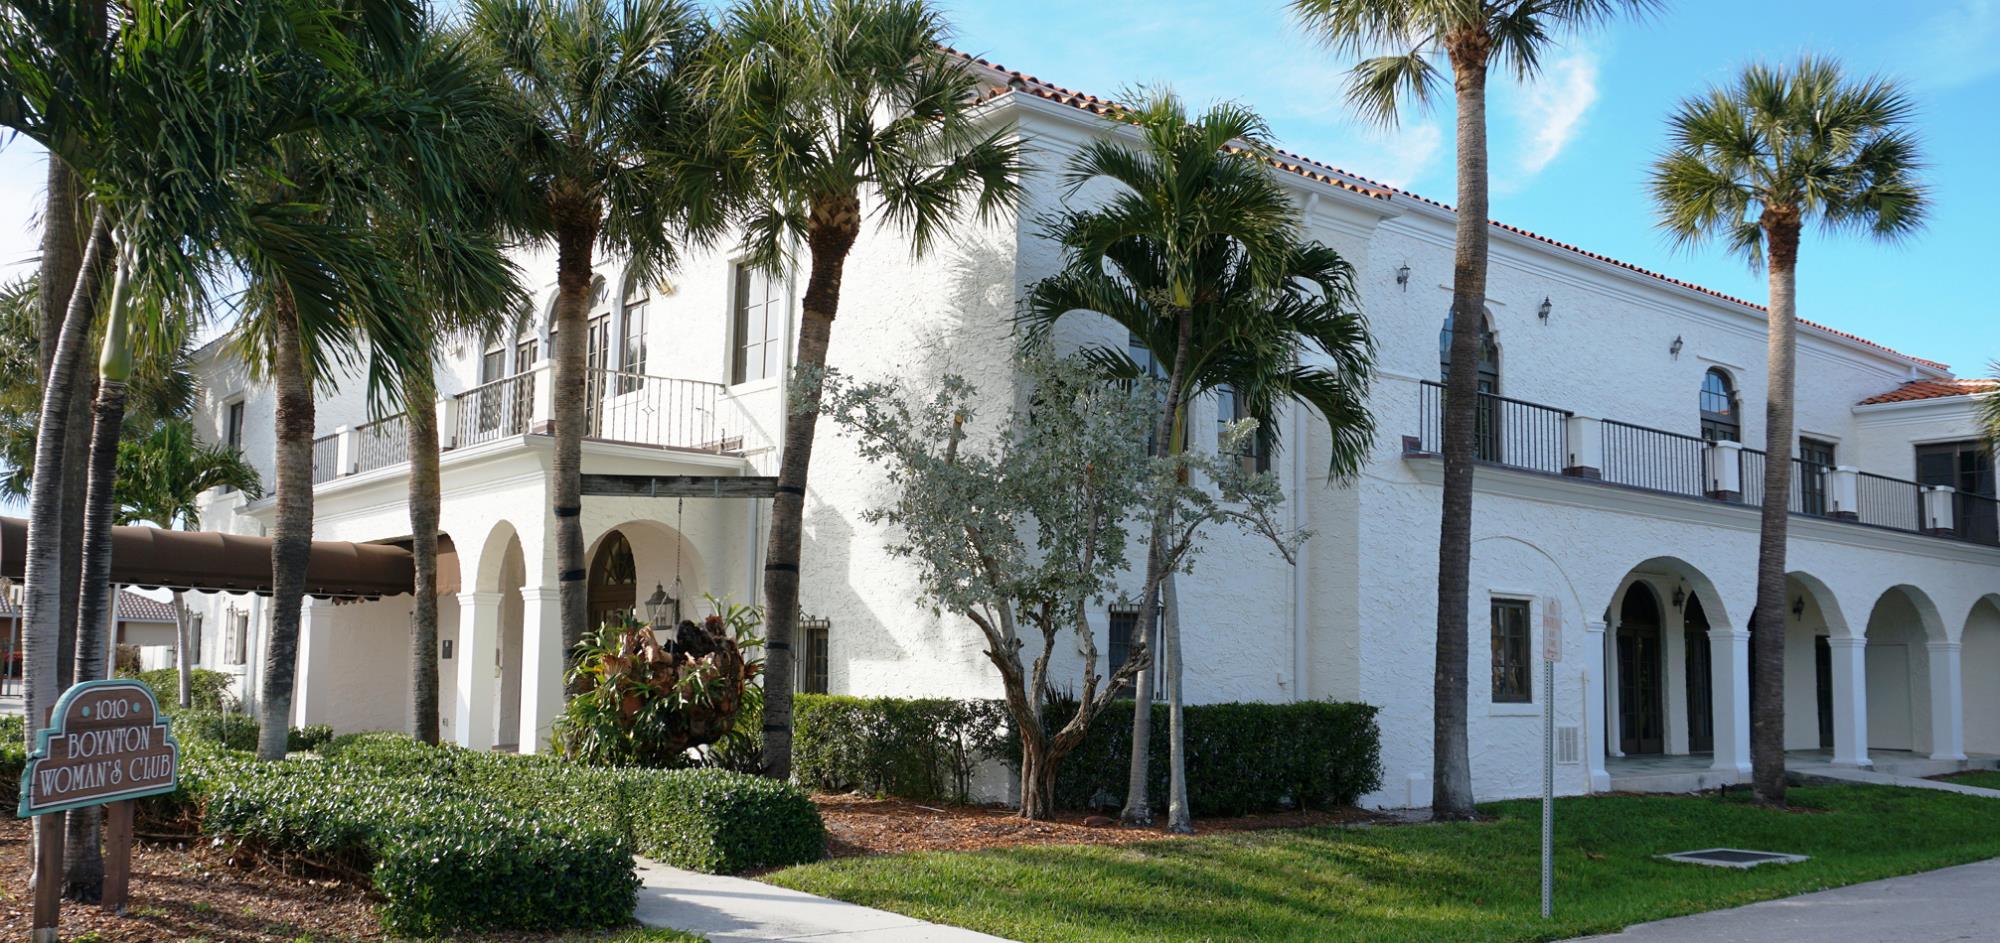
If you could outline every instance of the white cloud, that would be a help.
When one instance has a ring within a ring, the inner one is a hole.
[[[1582,128],[1586,115],[1598,98],[1598,62],[1595,54],[1587,50],[1575,50],[1546,63],[1541,75],[1510,99],[1511,111],[1521,128],[1517,158],[1518,185],[1546,168],[1558,158]]]
[[[40,251],[40,229],[37,220],[45,199],[46,171],[43,150],[24,139],[17,138],[0,147],[0,282],[31,273]]]
[[[1901,49],[1896,61],[1913,64],[1908,73],[1916,83],[1936,87],[1952,87],[1976,81],[2000,71],[2000,0],[1960,0],[1918,22],[1896,45]]]

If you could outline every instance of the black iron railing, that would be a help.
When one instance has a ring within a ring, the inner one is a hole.
[[[1900,530],[1918,531],[1923,529],[1922,486],[1914,482],[1863,472],[1857,474],[1857,513],[1859,522]]]
[[[1956,533],[1963,539],[1990,546],[2000,546],[2000,501],[1993,497],[1969,492],[1955,492],[1953,496],[1953,514]]]
[[[339,443],[337,434],[314,439],[311,448],[312,467],[311,480],[314,485],[329,481],[339,476],[343,470],[338,467]]]
[[[401,464],[408,460],[408,434],[404,415],[399,415],[357,428],[355,472],[359,473]]]
[[[1601,422],[1603,466],[1600,470],[1601,479],[1619,484],[1684,495],[1703,496],[1712,490],[1706,480],[1704,452],[1708,443],[1698,437],[1606,420]]]
[[[1479,461],[1559,475],[1568,463],[1567,424],[1571,412],[1531,402],[1480,392],[1475,417],[1475,456]],[[1423,380],[1420,391],[1420,440],[1423,451],[1442,452],[1444,386]]]
[[[476,386],[457,395],[457,420],[454,438],[457,447],[464,447],[526,433],[533,409],[535,373],[526,372]]]

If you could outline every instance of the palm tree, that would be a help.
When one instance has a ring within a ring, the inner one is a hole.
[[[623,256],[633,277],[652,283],[675,261],[678,240],[702,241],[714,236],[728,216],[729,190],[707,143],[708,104],[694,78],[694,64],[711,31],[699,9],[681,0],[471,0],[468,30],[513,91],[521,119],[510,155],[529,196],[520,228],[533,240],[556,247],[557,287],[553,316],[555,444],[551,485],[563,650],[573,662],[587,620],[586,570],[580,513],[581,447],[586,425],[586,321],[596,253]]]
[[[174,415],[148,423],[144,430],[128,431],[119,448],[116,499],[118,524],[150,523],[165,528],[196,529],[199,520],[197,498],[207,489],[231,486],[252,498],[261,497],[261,481],[256,470],[232,448],[201,443],[186,415]],[[177,705],[190,708],[193,644],[183,591],[175,590],[171,596],[176,628]]]
[[[1755,606],[1750,619],[1754,686],[1750,706],[1753,791],[1761,802],[1785,802],[1783,682],[1786,546],[1793,449],[1796,334],[1796,269],[1802,231],[1813,223],[1829,233],[1862,232],[1887,242],[1904,238],[1923,226],[1928,208],[1926,191],[1915,175],[1921,164],[1916,136],[1909,127],[1914,106],[1896,81],[1879,77],[1850,81],[1835,60],[1806,55],[1795,68],[1749,65],[1735,81],[1683,101],[1669,119],[1670,146],[1653,166],[1650,186],[1663,228],[1683,246],[1718,238],[1767,274],[1769,288],[1767,364],[1766,453]]]
[[[863,193],[876,201],[878,220],[907,234],[914,254],[922,254],[971,208],[982,222],[1011,207],[1018,193],[1019,153],[1010,128],[981,126],[976,79],[942,47],[948,27],[926,0],[745,0],[729,9],[707,75],[718,98],[719,134],[728,155],[748,178],[742,223],[752,264],[776,270],[802,242],[810,260],[786,423],[764,573],[767,652],[763,756],[766,775],[788,778],[791,764],[792,646],[798,614],[802,514],[825,367],[846,259],[864,228]]]
[[[1031,335],[1046,335],[1070,311],[1091,311],[1108,316],[1149,352],[1143,365],[1119,347],[1089,349],[1085,354],[1126,376],[1165,375],[1165,386],[1152,440],[1156,456],[1172,456],[1188,448],[1186,405],[1195,397],[1226,387],[1243,399],[1265,445],[1276,444],[1280,406],[1297,401],[1321,415],[1331,432],[1330,474],[1347,475],[1359,468],[1374,429],[1364,399],[1372,368],[1372,343],[1353,301],[1350,267],[1331,249],[1301,240],[1299,212],[1268,164],[1267,128],[1256,114],[1233,105],[1217,105],[1191,121],[1182,102],[1171,94],[1157,94],[1119,114],[1141,132],[1138,150],[1116,140],[1092,142],[1073,157],[1065,174],[1070,193],[1096,181],[1111,181],[1120,189],[1097,209],[1063,213],[1048,221],[1046,232],[1067,250],[1065,268],[1031,288],[1025,309]],[[1148,663],[1151,628],[1180,561],[1169,558],[1168,529],[1176,508],[1154,508],[1138,621],[1130,647],[1134,659]],[[1183,775],[1177,623],[1171,610],[1163,624],[1170,714],[1170,828],[1191,828]],[[1151,672],[1141,670],[1136,681],[1132,761],[1124,818],[1141,823],[1150,821],[1149,771]]]
[[[1440,96],[1445,78],[1436,61],[1441,56],[1449,65],[1456,113],[1457,197],[1450,344],[1445,382],[1442,453],[1443,465],[1435,647],[1432,816],[1442,819],[1464,819],[1474,815],[1467,724],[1472,489],[1476,442],[1478,340],[1483,319],[1488,259],[1488,167],[1485,93],[1490,67],[1497,62],[1523,80],[1537,75],[1541,57],[1561,32],[1581,32],[1621,14],[1650,12],[1657,0],[1293,0],[1289,8],[1303,27],[1337,52],[1364,57],[1386,48],[1393,53],[1364,59],[1353,68],[1347,95],[1350,104],[1370,119],[1391,126],[1405,103],[1427,105]]]

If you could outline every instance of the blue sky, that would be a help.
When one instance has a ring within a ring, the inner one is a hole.
[[[1924,0],[1899,8],[1849,0],[1681,0],[1646,22],[1619,24],[1553,51],[1540,80],[1528,85],[1496,80],[1489,105],[1495,216],[1511,224],[1748,299],[1765,298],[1763,278],[1714,248],[1677,251],[1654,228],[1643,188],[1647,165],[1663,143],[1663,117],[1679,99],[1727,78],[1747,60],[1789,60],[1806,51],[1839,56],[1856,72],[1884,71],[1906,80],[1918,101],[1935,207],[1930,228],[1905,244],[1883,247],[1855,237],[1810,235],[1801,257],[1801,314],[1916,355],[1949,362],[1962,374],[1980,373],[2000,352],[2000,308],[1977,286],[2000,242],[1986,220],[2000,219],[2000,190],[1990,170],[2000,146],[1992,102],[2000,101],[2000,0]],[[1058,84],[1105,96],[1141,84],[1168,84],[1196,102],[1226,98],[1252,105],[1267,117],[1284,147],[1449,203],[1454,195],[1450,112],[1408,114],[1399,130],[1387,132],[1355,122],[1341,100],[1346,62],[1319,48],[1289,21],[1282,0],[938,0],[951,16],[959,47]],[[41,200],[41,156],[17,140],[0,150],[0,277],[19,271],[35,248],[30,216]]]

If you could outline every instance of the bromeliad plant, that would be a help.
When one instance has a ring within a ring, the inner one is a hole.
[[[685,620],[668,634],[631,619],[606,623],[577,646],[567,682],[574,695],[554,727],[551,744],[558,755],[592,765],[664,768],[690,765],[689,749],[714,744],[740,734],[737,716],[760,699],[754,680],[762,671],[762,660],[748,654],[762,643],[755,637],[763,616],[760,608],[709,598],[715,610],[699,624]]]

